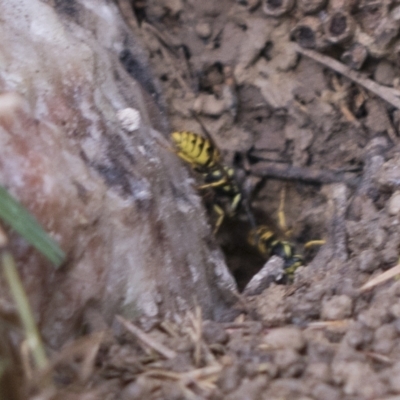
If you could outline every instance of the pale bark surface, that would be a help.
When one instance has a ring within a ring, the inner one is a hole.
[[[88,306],[96,308],[110,321],[115,312],[126,316],[173,317],[174,313],[192,307],[195,302],[201,304],[205,317],[222,318],[228,304],[234,297],[235,286],[219,250],[212,243],[206,217],[186,171],[177,157],[165,146],[168,130],[159,90],[152,77],[138,39],[133,36],[113,3],[99,0],[68,2],[62,7],[37,0],[0,2],[0,37],[0,182],[31,211],[67,254],[68,261],[57,272],[23,240],[11,233],[12,246],[37,319],[48,344],[57,345],[74,335]],[[129,107],[138,110],[141,117],[140,128],[132,132],[125,131],[117,117],[117,111]]]

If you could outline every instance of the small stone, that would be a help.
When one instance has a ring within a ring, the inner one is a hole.
[[[393,323],[393,324],[395,328],[397,333],[400,333],[400,318],[396,319]]]
[[[133,108],[124,108],[126,109],[122,109],[117,112],[117,117],[121,124],[123,128],[129,132],[132,132],[136,130],[140,127],[141,121],[140,112],[137,110]]]
[[[373,346],[373,350],[378,353],[385,354],[389,354],[393,347],[395,338],[397,337],[396,327],[392,324],[384,324],[378,328],[375,332]]]
[[[375,81],[383,85],[388,86],[393,86],[393,82],[396,77],[396,72],[392,64],[385,60],[381,60],[383,61],[380,61],[375,71],[374,76]]]
[[[383,253],[383,260],[386,264],[391,265],[395,265],[397,262],[399,258],[398,248],[397,243],[391,243],[389,242],[385,247]]]
[[[391,390],[396,393],[400,393],[400,378],[399,380],[400,372],[400,362],[396,362],[391,369],[392,373],[390,374],[389,375],[389,385]]]
[[[395,318],[399,321],[400,321],[400,302],[395,302],[390,308],[390,315]]]
[[[252,399],[256,399],[261,398],[261,394],[265,391],[268,381],[265,376],[259,376],[251,380],[247,378],[244,378],[239,388],[233,393],[229,397],[229,399],[234,400]]]
[[[270,347],[275,349],[286,348],[292,349],[297,351],[301,351],[305,346],[306,343],[301,330],[295,327],[285,327],[283,328],[277,328],[270,331],[264,338],[264,343]]]
[[[324,400],[338,400],[342,398],[341,393],[338,389],[331,386],[325,383],[318,383],[314,388],[312,391],[312,394],[315,399]]]
[[[341,60],[347,65],[351,68],[354,69],[358,70],[361,68],[365,61],[368,55],[368,51],[366,47],[359,43],[354,43],[350,48],[341,55]]]
[[[195,30],[197,35],[202,39],[207,39],[211,36],[212,32],[211,24],[210,24],[206,22],[200,22],[196,25]]]
[[[380,327],[388,317],[388,310],[383,307],[372,307],[362,312],[357,316],[357,320],[366,326],[372,329],[376,329]]]
[[[398,21],[400,21],[400,6],[396,6],[398,7],[393,8],[390,14],[393,20]]]
[[[349,296],[343,295],[338,295],[340,296],[335,296],[328,300],[324,301],[322,305],[321,318],[325,320],[339,320],[350,317],[352,313],[352,300]]]
[[[278,368],[276,364],[272,362],[264,362],[260,364],[258,364],[258,373],[263,373],[267,375],[268,377],[273,378],[277,377],[279,370],[278,372]]]
[[[300,399],[304,400],[304,397],[299,396],[301,393],[305,393],[307,390],[306,385],[304,381],[300,379],[290,378],[280,378],[272,380],[270,385],[268,394],[270,393],[274,395],[270,396],[268,395],[263,397],[263,399]],[[253,399],[250,397],[246,397],[246,399]],[[293,396],[296,392],[297,396]]]
[[[218,387],[225,392],[230,392],[237,388],[239,384],[241,378],[239,372],[238,363],[237,363],[233,365],[223,369],[223,370],[218,380]]]
[[[164,6],[167,10],[168,9],[172,16],[175,16],[179,14],[183,9],[183,7],[184,5],[182,0],[164,0]]]
[[[312,363],[307,366],[306,372],[306,376],[309,376],[316,379],[324,382],[328,382],[331,374],[330,369],[328,364],[321,362],[315,362],[317,363]]]
[[[400,212],[400,191],[397,191],[393,193],[388,202],[388,213],[393,216],[398,215]]]
[[[373,338],[373,331],[365,326],[361,322],[356,322],[351,324],[345,335],[344,339],[351,348],[357,349],[366,344],[370,343]]]
[[[226,103],[224,99],[217,99],[214,95],[210,94],[200,94],[196,99],[193,106],[193,110],[199,113],[201,113],[209,116],[216,117],[220,116],[227,108]]]
[[[206,321],[203,325],[203,336],[205,341],[209,344],[217,343],[222,344],[226,344],[229,338],[229,336],[225,330],[221,327],[221,325],[215,322],[211,321]]]
[[[366,249],[361,252],[358,258],[359,260],[359,265],[358,267],[360,271],[367,272],[372,272],[377,268],[379,267],[379,264],[376,262],[375,253],[372,249]]]
[[[374,132],[383,132],[391,127],[391,122],[384,104],[376,99],[368,99],[365,103],[365,107],[367,114],[365,121],[365,124],[367,128]],[[384,160],[379,154],[371,157],[371,163],[369,168],[374,168],[379,166]],[[374,170],[377,171],[377,169]]]
[[[278,350],[275,354],[274,358],[275,364],[279,367],[280,371],[285,370],[299,361],[300,357],[298,353],[292,349],[290,348],[285,348],[287,349]]]
[[[359,396],[364,399],[380,398],[386,391],[386,388],[377,375],[368,364],[358,361],[349,362],[344,362],[333,363],[333,377],[334,381],[339,381],[343,382],[343,390],[346,395],[353,396]]]

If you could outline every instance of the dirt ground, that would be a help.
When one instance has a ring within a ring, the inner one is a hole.
[[[154,72],[161,82],[172,131],[203,131],[191,112],[197,113],[223,153],[224,162],[235,167],[243,177],[257,224],[266,224],[296,245],[297,251],[305,255],[305,266],[298,269],[294,282],[289,285],[272,284],[260,294],[240,298],[234,313],[221,322],[202,321],[199,310],[183,317],[180,325],[164,321],[146,332],[143,341],[136,341],[137,334],[117,326],[109,336],[95,334],[65,350],[75,358],[58,366],[56,377],[59,386],[57,398],[108,399],[320,399],[400,399],[400,281],[391,279],[368,290],[361,289],[365,282],[398,264],[400,237],[400,146],[398,105],[386,95],[399,86],[398,32],[400,24],[400,9],[396,1],[299,1],[291,7],[291,1],[223,0],[136,0],[132,4]],[[226,254],[227,262],[242,289],[266,261],[246,242],[249,226],[243,209],[234,219],[227,219],[217,237]],[[349,71],[348,66],[360,68],[362,83],[338,73],[334,59]],[[283,205],[288,228],[283,230],[278,224],[278,210]],[[304,250],[304,243],[316,239],[325,239],[326,245]],[[303,55],[295,41],[312,49]],[[325,56],[332,65],[324,65],[317,55]]]

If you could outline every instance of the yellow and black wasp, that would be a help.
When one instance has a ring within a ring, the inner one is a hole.
[[[284,282],[292,280],[295,270],[304,263],[303,257],[295,253],[294,246],[290,242],[278,239],[277,235],[265,226],[257,226],[247,201],[236,179],[234,168],[227,166],[221,162],[221,154],[211,136],[200,121],[196,118],[206,133],[207,138],[193,132],[185,131],[179,131],[171,133],[171,138],[175,146],[177,155],[186,162],[197,172],[203,175],[204,184],[198,189],[212,189],[215,195],[212,206],[217,218],[214,229],[214,234],[218,231],[226,215],[234,216],[243,203],[250,227],[249,243],[265,258],[275,255],[281,257],[284,261]]]
[[[284,281],[292,281],[294,277],[294,274],[298,267],[304,264],[304,259],[302,255],[295,253],[295,249],[293,244],[287,241],[278,239],[277,235],[266,226],[262,225],[251,231],[248,239],[250,244],[255,247],[264,258],[269,258],[275,255],[283,259]]]
[[[275,231],[264,225],[260,225],[256,229],[252,229],[248,237],[248,241],[252,246],[256,247],[258,251],[263,257],[267,259],[272,256],[276,255],[283,259],[284,262],[283,267],[284,272],[283,283],[293,281],[295,270],[304,264],[304,258],[301,254],[296,254],[294,245],[290,242],[279,238]],[[281,192],[281,197],[278,212],[278,227],[283,237],[290,237],[291,230],[287,228],[284,208],[286,193],[286,187],[284,187]],[[320,246],[326,242],[322,240],[313,240],[308,242],[304,245],[304,249],[308,249],[315,246]]]
[[[186,131],[172,132],[171,137],[177,149],[176,153],[182,159],[191,165],[193,169],[203,175],[204,183],[198,189],[213,189],[215,196],[213,204],[213,209],[218,216],[215,224],[214,233],[216,233],[220,227],[226,214],[233,216],[237,211],[243,198],[241,191],[237,182],[236,182],[234,169],[221,163],[221,156],[219,151],[210,138],[205,138],[198,134]],[[228,211],[223,199],[226,199],[228,203]]]

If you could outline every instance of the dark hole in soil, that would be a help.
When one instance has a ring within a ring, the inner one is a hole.
[[[139,25],[141,25],[142,22],[147,19],[146,12],[146,1],[144,0],[133,0],[131,4],[133,11],[137,19]]]
[[[295,31],[293,39],[303,47],[308,48],[314,48],[316,43],[314,31],[309,27],[307,26],[301,26]]]
[[[192,55],[190,50],[188,46],[184,44],[181,47],[185,58],[188,60],[190,60]]]
[[[219,62],[216,62],[211,65],[203,69],[199,81],[199,87],[200,91],[204,91],[209,93],[213,93],[213,87],[216,85],[221,85],[224,81],[223,64]]]
[[[260,53],[260,57],[262,57],[269,61],[272,59],[271,52],[273,48],[273,43],[269,41],[267,41],[265,45],[261,51]]]
[[[283,1],[281,0],[267,0],[267,5],[272,8],[278,8],[282,6]]]
[[[329,29],[330,33],[335,36],[338,36],[344,33],[346,29],[347,25],[346,18],[345,16],[339,13],[336,13],[332,18]]]

